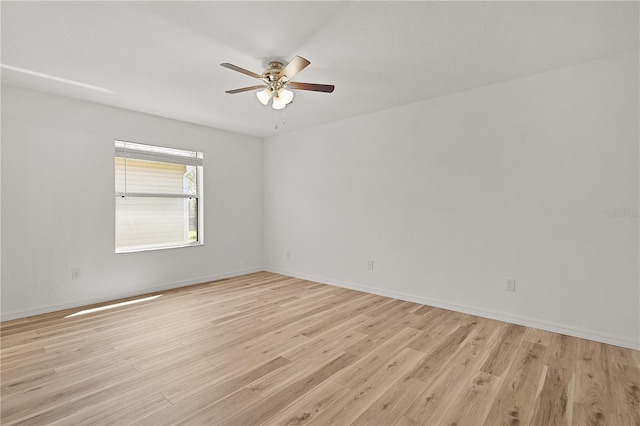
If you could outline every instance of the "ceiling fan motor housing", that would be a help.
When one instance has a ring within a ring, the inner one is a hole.
[[[263,72],[262,76],[270,81],[274,81],[278,80],[278,75],[282,70],[284,67],[283,63],[282,63],[278,61],[273,61],[269,63],[269,68]]]

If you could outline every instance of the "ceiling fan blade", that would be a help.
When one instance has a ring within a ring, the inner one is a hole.
[[[267,86],[263,85],[255,85],[257,86],[253,86],[236,89],[230,90],[225,91],[225,93],[232,94],[244,92],[259,89],[263,89]]]
[[[335,87],[334,85],[320,84],[307,83],[297,82],[288,82],[288,87],[293,89],[313,91],[331,93],[334,91]]]
[[[286,80],[291,81],[294,76],[305,68],[311,63],[305,58],[299,56],[295,56],[277,76],[278,80],[286,76]]]
[[[261,75],[229,63],[221,63],[220,65],[223,67],[248,75],[255,78],[261,79],[262,77]]]

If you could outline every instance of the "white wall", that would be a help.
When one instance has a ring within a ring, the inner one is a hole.
[[[2,86],[2,258],[2,320],[181,285],[200,282],[262,269],[262,143],[260,139],[138,113],[16,88]],[[205,190],[205,246],[124,254],[114,254],[114,138],[202,151],[205,159]],[[71,268],[81,268],[81,279],[71,281]]]
[[[268,270],[393,296],[635,348],[640,348],[638,216],[605,217],[605,209],[639,209],[638,53],[634,52],[601,60],[271,138],[264,143],[264,262]],[[517,279],[517,292],[503,290],[505,276]],[[366,270],[369,259],[374,260],[374,271]]]
[[[11,87],[2,87],[1,244],[1,298],[2,320],[263,269],[281,272],[636,348],[640,347],[639,229],[637,216],[606,217],[606,209],[639,209],[638,53],[631,53],[272,138],[262,143],[259,139],[152,116]],[[205,151],[205,246],[127,254],[114,254],[113,137]],[[515,294],[502,289],[505,276],[517,278]],[[81,268],[81,280],[71,281],[70,268]],[[370,258],[376,263],[373,272],[366,269]]]

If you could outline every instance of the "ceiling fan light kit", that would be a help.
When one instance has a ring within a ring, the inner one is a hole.
[[[282,88],[275,92],[273,97],[272,108],[278,110],[284,109],[284,107],[290,103],[293,99],[293,92],[287,90],[287,89]]]
[[[273,97],[272,109],[273,108],[277,110],[282,109],[287,105],[292,102],[294,96],[293,92],[283,87],[277,90],[274,90],[268,87],[263,90],[256,92],[256,95],[258,99],[263,105],[267,105],[270,99]]]
[[[311,63],[306,59],[296,55],[285,67],[280,61],[273,61],[269,63],[269,68],[260,75],[229,63],[222,63],[221,66],[244,74],[262,80],[265,85],[252,86],[226,91],[226,93],[232,94],[259,89],[256,93],[258,99],[265,107],[272,98],[272,108],[276,110],[281,110],[293,101],[294,93],[288,87],[294,89],[330,93],[334,90],[334,85],[294,82],[291,81],[295,75],[307,67]]]

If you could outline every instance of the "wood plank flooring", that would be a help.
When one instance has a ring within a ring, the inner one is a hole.
[[[1,323],[1,377],[0,422],[4,425],[131,425],[329,425],[640,425],[640,352],[407,302],[264,272],[168,291],[156,299],[69,317],[86,307]]]

